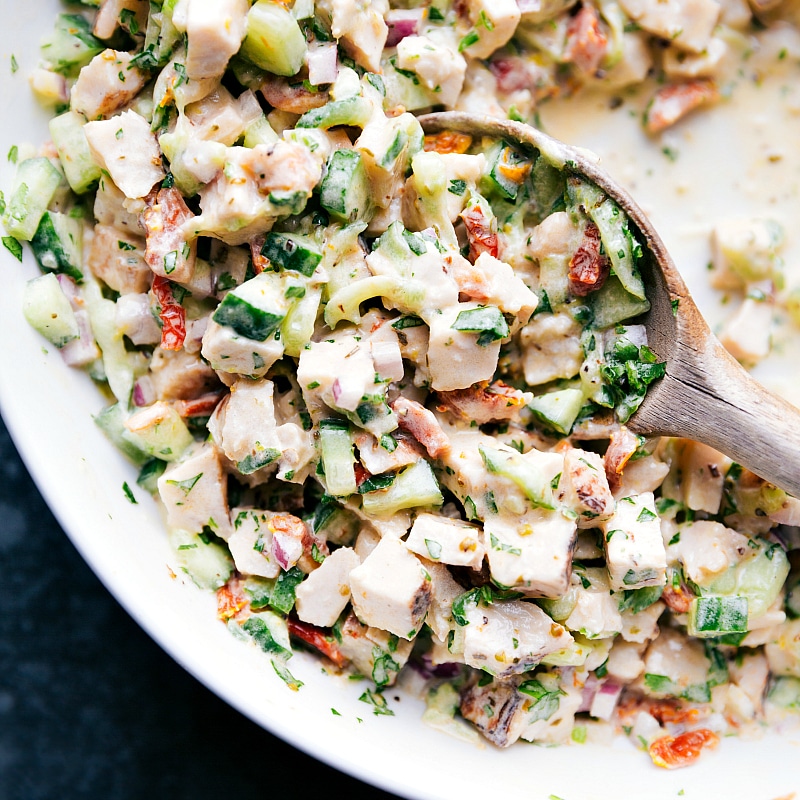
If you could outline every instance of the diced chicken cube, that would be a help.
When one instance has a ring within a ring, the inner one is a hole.
[[[349,576],[353,569],[360,565],[360,559],[352,548],[341,547],[326,557],[318,569],[314,570],[296,589],[296,609],[299,619],[321,627],[332,626],[346,606],[350,598]]]
[[[785,236],[782,226],[775,220],[768,218],[734,218],[723,220],[716,224],[711,235],[711,250],[712,254],[710,280],[712,287],[723,290],[744,288],[746,283],[771,278],[780,264],[780,251],[783,245]]]
[[[447,106],[454,105],[462,89],[467,66],[465,58],[459,53],[456,47],[451,47],[440,37],[414,35],[403,38],[397,45],[397,66],[404,70],[410,70],[417,74],[425,87],[437,95],[437,101]]]
[[[139,201],[131,203],[110,178],[103,176],[99,181],[93,208],[93,213],[98,224],[110,226],[119,230],[126,232],[128,236],[139,238],[142,234],[139,222]],[[137,208],[128,209],[127,205],[133,205]]]
[[[230,395],[218,406],[209,422],[209,429],[216,443],[242,474],[249,474],[272,465],[272,469],[282,454],[279,447],[273,400],[273,382],[268,380],[253,381],[248,379],[239,379],[231,387]]]
[[[672,48],[665,48],[663,55],[663,65],[666,75],[671,78],[684,78],[713,77],[720,71],[721,63],[729,51],[728,45],[723,38],[714,35],[709,41],[707,46],[701,53],[690,53]]]
[[[393,432],[392,437],[395,444],[394,449],[390,450],[384,445],[393,446],[387,443],[381,444],[381,440],[366,431],[359,431],[353,438],[359,454],[359,458],[364,467],[373,475],[396,470],[414,463],[424,456],[421,446],[409,435],[399,432]]]
[[[146,83],[147,75],[132,64],[133,55],[125,51],[107,49],[93,58],[91,62],[82,69],[71,91],[71,110],[80,113],[90,121],[109,118],[133,100],[141,91]]]
[[[713,515],[718,513],[722,499],[725,475],[731,463],[730,459],[721,453],[706,445],[691,441],[686,441],[681,449],[680,464],[684,502],[690,509],[708,512]]]
[[[584,352],[580,342],[581,326],[566,312],[552,313],[542,313],[535,316],[520,332],[520,342],[523,349],[523,367],[526,383],[532,386],[543,384],[559,378],[573,378],[579,371],[584,359]]]
[[[653,67],[653,57],[648,35],[641,31],[625,32],[622,38],[621,57],[605,74],[602,79],[603,85],[609,88],[621,88],[632,85],[637,85],[643,82]]]
[[[234,508],[231,515],[233,520],[233,531],[228,539],[228,546],[238,571],[244,574],[268,578],[277,578],[281,570],[277,560],[272,557],[272,543],[273,533],[268,524],[272,512],[255,509],[246,509]]]
[[[558,706],[548,718],[532,721],[520,736],[525,741],[539,742],[543,744],[561,744],[569,742],[575,723],[575,715],[581,709],[583,701],[583,689],[573,681],[548,682],[545,688],[551,691],[557,689],[561,692],[558,696]],[[531,718],[536,718],[538,703],[532,710]],[[545,679],[539,677],[540,683]]]
[[[624,684],[631,683],[643,674],[645,665],[642,657],[643,647],[639,644],[619,639],[614,642],[609,655],[607,665],[608,675]]]
[[[230,524],[227,494],[227,478],[222,469],[219,451],[212,445],[206,444],[198,448],[182,461],[168,468],[158,480],[158,492],[165,507],[168,527],[199,533],[207,526],[224,539],[230,538]]]
[[[512,682],[498,681],[483,685],[482,681],[473,683],[461,692],[460,710],[463,717],[475,725],[482,735],[498,747],[505,748],[517,741],[528,725],[530,715],[529,708],[531,700],[518,691],[517,687]]]
[[[188,353],[184,350],[176,351],[168,351],[158,347],[154,352],[150,365],[150,377],[158,398],[166,400],[195,399],[208,392],[219,387],[219,382],[213,370],[196,354]]]
[[[670,545],[670,555],[675,555],[683,566],[685,575],[693,582],[702,585],[709,582],[735,564],[739,562],[749,549],[747,537],[717,522],[708,520],[700,520],[680,525],[678,535],[671,537],[675,543]]]
[[[224,72],[230,58],[238,52],[246,30],[246,19],[250,4],[245,0],[188,0],[185,21],[188,46],[185,66],[187,75],[190,80],[202,78],[221,76]]]
[[[275,362],[283,356],[284,347],[282,340],[271,337],[259,342],[239,335],[231,328],[217,323],[211,319],[203,336],[202,354],[214,370],[224,374],[249,376],[254,378],[263,376]]]
[[[530,596],[557,597],[564,594],[568,586],[576,537],[576,522],[564,516],[561,511],[538,508],[527,512],[519,518],[492,515],[485,518],[484,531],[489,567],[492,577],[498,584],[515,588]]]
[[[466,0],[465,4],[469,22],[472,28],[461,41],[460,48],[472,57],[478,59],[484,59],[503,46],[511,39],[521,18],[520,8],[516,0]]]
[[[94,275],[112,289],[122,294],[148,292],[152,279],[152,273],[144,259],[144,241],[127,233],[106,225],[98,224],[95,228],[88,248],[87,265]]]
[[[452,613],[452,606],[457,597],[464,593],[464,588],[454,580],[450,571],[445,565],[427,561],[423,563],[431,578],[431,601],[425,622],[440,641],[447,642],[450,633],[456,626]],[[450,658],[444,660],[461,661],[460,657],[450,652]]]
[[[277,217],[287,215],[293,207],[302,208],[321,178],[323,162],[320,157],[303,144],[281,140],[271,145],[258,145],[252,148],[236,147],[227,148],[224,167],[215,179],[199,192],[202,213],[187,224],[187,236],[212,235],[232,245],[246,243],[255,235],[269,230]],[[294,195],[292,208],[282,204],[274,205],[269,198],[274,193],[286,197]]]
[[[618,606],[618,598],[611,594],[608,581],[601,569],[589,568],[579,575],[584,579],[573,588],[576,601],[575,607],[564,622],[567,629],[578,632],[590,639],[601,639],[615,637],[622,629],[622,621]]]
[[[642,644],[657,637],[659,633],[658,621],[666,606],[664,602],[659,601],[643,610],[635,612],[631,610],[627,610],[622,613],[622,627],[620,633],[620,638],[627,642]]]
[[[648,694],[660,697],[687,693],[691,695],[696,691],[702,694],[706,689],[711,663],[708,658],[702,641],[689,638],[674,628],[664,628],[661,633],[649,646],[644,657],[645,666],[644,673],[664,680],[644,682],[644,690]]]
[[[341,652],[348,659],[359,674],[380,677],[382,683],[386,686],[394,685],[400,670],[407,663],[413,647],[413,642],[395,638],[383,630],[363,625],[352,612],[341,627],[341,640],[338,645]]]
[[[137,33],[142,33],[146,30],[149,6],[145,0],[102,0],[93,25],[93,33],[97,38],[106,40],[111,38],[118,27],[122,27],[133,35]]]
[[[660,522],[652,493],[645,493],[640,495],[623,498],[617,502],[615,513],[602,524],[607,565],[612,589],[616,591],[652,586],[664,585],[666,572],[666,557]]]
[[[769,297],[753,297],[747,296],[734,314],[728,319],[719,335],[720,342],[733,357],[748,367],[754,366],[768,356],[771,350],[774,321],[774,301]]]
[[[720,14],[721,6],[716,0],[664,0],[657,2],[650,0],[623,0],[620,4],[627,15],[643,29],[670,42],[673,46],[700,54],[708,46],[711,36]]]
[[[381,7],[381,3],[376,0],[332,0],[332,35],[339,41],[342,48],[359,64],[370,72],[381,72],[381,57],[388,34],[388,30]]]
[[[615,503],[608,484],[602,459],[598,454],[572,447],[564,455],[564,468],[558,485],[557,496],[563,504],[577,512],[579,516],[578,527],[595,527],[613,514]]]
[[[466,388],[482,381],[491,381],[497,366],[501,342],[499,338],[484,345],[476,345],[478,333],[454,329],[458,315],[461,311],[477,308],[477,303],[459,304],[443,309],[441,314],[431,316],[429,322],[428,368],[431,376],[431,389],[445,391]]]
[[[135,112],[130,110],[110,119],[87,122],[84,129],[93,157],[100,166],[108,172],[115,185],[130,199],[137,199],[146,196],[157,182],[162,181],[166,174],[163,168],[159,146],[147,120]]]
[[[528,671],[547,655],[568,647],[573,640],[569,633],[532,602],[514,600],[493,603],[487,606],[471,603],[465,610],[466,625],[462,627],[464,661],[470,666],[487,671],[499,677],[508,677]]]
[[[481,528],[466,522],[437,515],[424,513],[416,517],[405,545],[414,553],[435,562],[457,566],[464,566],[477,570],[481,567],[485,553]]]
[[[369,626],[380,628],[408,640],[413,639],[419,631],[431,601],[431,589],[430,578],[419,559],[408,550],[402,541],[386,535],[358,568],[349,573],[353,607],[358,617]]]

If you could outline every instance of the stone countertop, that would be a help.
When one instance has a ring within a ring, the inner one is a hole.
[[[392,800],[393,796],[341,773],[272,736],[217,697],[182,668],[131,619],[90,570],[52,516],[19,457],[0,418],[0,706],[0,800],[72,800],[76,798],[136,800],[143,798],[249,798],[310,796],[312,789],[325,797],[379,800]]]

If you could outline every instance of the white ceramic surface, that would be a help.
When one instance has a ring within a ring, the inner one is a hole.
[[[396,690],[387,693],[394,716],[377,716],[358,697],[367,685],[323,675],[315,658],[297,653],[288,666],[305,685],[297,692],[290,691],[274,673],[268,659],[252,646],[234,639],[216,618],[213,598],[174,573],[157,506],[136,487],[137,505],[130,504],[122,492],[123,481],[135,486],[136,471],[120,457],[91,420],[105,402],[86,375],[65,367],[58,353],[27,327],[20,310],[23,283],[38,272],[29,252],[21,265],[3,249],[0,253],[0,271],[4,284],[0,297],[0,340],[6,343],[0,379],[0,409],[23,459],[62,526],[105,585],[147,632],[184,667],[225,700],[265,728],[313,756],[363,780],[412,800],[447,800],[485,796],[546,800],[552,796],[569,800],[618,800],[623,797],[747,800],[774,800],[800,790],[798,734],[769,734],[757,741],[727,739],[692,768],[670,772],[658,769],[626,740],[609,747],[587,745],[549,748],[520,744],[506,750],[468,744],[421,724],[422,703]],[[39,143],[46,138],[46,116],[29,96],[26,72],[37,64],[39,40],[60,5],[52,0],[37,0],[23,4],[0,0],[5,28],[0,49],[0,93],[4,118],[0,131],[0,182],[7,186],[10,168],[4,157],[12,144]],[[681,247],[680,230],[661,229],[665,239]],[[604,139],[595,133],[593,141],[575,141],[603,151]],[[704,182],[704,192],[717,200],[726,197]],[[659,224],[670,225],[669,208],[658,216]],[[657,207],[657,191],[643,198]],[[721,192],[730,177],[722,166]],[[20,67],[15,74],[10,69],[12,53]],[[687,272],[705,265],[686,263]],[[571,131],[562,117],[563,135]]]

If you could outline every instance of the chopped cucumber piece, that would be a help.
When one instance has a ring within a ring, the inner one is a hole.
[[[78,281],[82,280],[82,252],[83,226],[81,221],[58,212],[46,211],[42,217],[36,232],[31,241],[31,247],[36,258],[43,271],[63,273]]]
[[[748,628],[748,602],[746,597],[736,596],[705,596],[694,598],[690,607],[687,627],[689,635],[704,638],[715,637],[727,634],[745,632]]]
[[[789,709],[800,709],[800,678],[789,676],[780,676],[775,678],[773,684],[769,690],[767,697],[770,702],[779,707]]]
[[[608,328],[621,322],[634,318],[650,309],[650,303],[647,299],[641,300],[629,293],[615,276],[610,276],[601,289],[590,294],[590,299],[593,316],[593,325],[598,329]]]
[[[183,420],[175,409],[160,401],[157,405],[159,409],[159,418],[156,423],[131,433],[141,444],[142,450],[148,455],[168,462],[177,461],[194,441],[193,437]]]
[[[187,574],[200,589],[215,590],[219,588],[228,580],[234,569],[234,563],[227,548],[223,542],[204,533],[194,533],[179,529],[171,529],[168,534],[169,540],[177,556],[177,564],[181,571]]]
[[[450,328],[461,331],[478,333],[477,345],[486,346],[495,341],[509,336],[509,329],[504,317],[498,308],[493,306],[487,306],[461,311]]]
[[[78,14],[61,14],[57,16],[53,32],[43,41],[40,48],[42,57],[51,64],[55,71],[70,77],[76,76],[82,67],[89,63],[94,57],[105,49],[105,45],[93,35],[91,27],[87,19]]]
[[[62,181],[62,175],[49,159],[41,157],[24,160],[18,165],[4,219],[4,225],[9,235],[21,240],[30,241],[36,232],[40,222]]]
[[[563,206],[563,200],[566,187],[564,173],[549,163],[544,157],[540,156],[534,163],[531,174],[532,195],[537,207],[540,220],[549,215]]]
[[[355,493],[357,489],[354,467],[355,459],[352,440],[348,424],[335,420],[321,420],[319,427],[319,437],[321,456],[327,490],[330,495],[336,497],[345,497]]]
[[[72,190],[78,194],[82,194],[93,188],[101,177],[101,170],[92,157],[83,128],[84,122],[82,117],[75,112],[69,111],[50,120],[49,129],[53,142],[57,150],[62,168]]]
[[[294,270],[308,277],[312,276],[323,255],[318,248],[307,239],[282,233],[269,232],[260,252],[265,257],[275,266],[283,270]]]
[[[23,314],[31,326],[57,347],[61,348],[80,335],[78,323],[74,312],[55,275],[51,273],[30,280],[25,285],[23,295]]]
[[[625,290],[641,301],[646,301],[644,284],[637,267],[637,262],[642,253],[642,248],[633,233],[629,219],[616,203],[593,184],[573,176],[567,181],[569,198],[574,205],[582,207],[587,215],[593,220],[599,230],[605,253],[611,261],[615,273]]]
[[[373,108],[371,103],[364,97],[357,95],[338,100],[332,101],[319,108],[311,110],[302,115],[296,124],[296,128],[319,128],[326,129],[339,125],[345,125],[363,127],[371,117]]]
[[[319,311],[322,291],[320,287],[298,287],[304,290],[303,294],[294,301],[281,325],[281,331],[285,354],[294,358],[299,358],[306,344],[312,339]]]
[[[157,458],[151,458],[143,463],[136,481],[138,485],[151,494],[155,494],[158,489],[157,483],[158,479],[166,469],[166,462]]]
[[[263,272],[230,291],[221,302],[214,313],[212,319],[219,324],[230,327],[240,336],[256,341],[264,341],[278,330],[286,314],[288,302],[283,295],[283,289],[280,277],[276,273]]]
[[[531,162],[514,149],[502,143],[493,147],[488,156],[488,167],[487,178],[488,188],[503,197],[510,200],[515,201],[521,187],[530,173],[532,166]]]
[[[354,221],[365,216],[370,204],[370,184],[361,154],[357,151],[340,149],[333,152],[328,162],[326,174],[322,181],[320,191],[320,203],[331,215],[344,222]]]
[[[95,423],[115,446],[135,464],[142,465],[149,462],[150,458],[144,449],[142,440],[130,432],[125,425],[128,414],[119,403],[103,408],[93,419]]]
[[[387,489],[365,493],[362,497],[362,508],[368,514],[378,516],[390,516],[403,509],[416,507],[441,506],[444,499],[430,464],[426,460],[423,459],[397,473],[396,478]]]
[[[511,453],[487,447],[480,447],[479,451],[489,473],[499,475],[510,480],[518,486],[534,506],[550,509],[555,509],[550,482],[541,470],[516,452]]]
[[[569,434],[575,421],[584,404],[584,395],[582,389],[568,388],[547,393],[533,398],[528,407],[537,419],[557,432],[565,435]]]
[[[276,75],[287,76],[294,76],[303,65],[307,51],[306,40],[296,20],[284,5],[270,0],[257,0],[247,14],[247,31],[240,50],[240,55],[258,67]]]

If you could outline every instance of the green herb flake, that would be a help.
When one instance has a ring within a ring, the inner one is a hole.
[[[183,491],[185,495],[188,495],[197,483],[203,476],[202,472],[190,478],[181,481],[170,479],[166,480],[166,484],[178,487]]]
[[[373,706],[373,713],[376,715],[394,716],[394,712],[388,707],[387,701],[383,695],[368,689],[359,697],[360,701]]]
[[[139,504],[135,497],[130,487],[127,482],[123,482],[122,486],[123,492],[126,497],[131,504]]]
[[[297,691],[305,684],[293,676],[284,663],[276,659],[272,659],[271,662],[276,673],[292,691]]]
[[[13,236],[2,236],[2,242],[4,246],[18,261],[22,262],[23,251],[21,243]]]
[[[459,43],[458,48],[459,54],[480,40],[480,36],[478,32],[474,30],[472,30],[463,37]]]
[[[7,155],[7,160],[11,163],[16,165],[18,158],[18,149],[17,145],[12,145]]]
[[[18,71],[19,67],[17,60],[13,53],[10,57],[11,73],[14,74]]]

